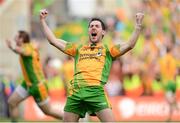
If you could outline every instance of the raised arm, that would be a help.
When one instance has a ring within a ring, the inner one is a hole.
[[[43,30],[44,33],[46,37],[50,44],[51,44],[60,50],[63,51],[65,50],[66,43],[67,42],[61,39],[57,39],[53,33],[48,26],[45,20],[46,16],[47,18],[48,12],[48,11],[44,9],[40,11],[40,22],[42,26]]]
[[[6,42],[7,46],[14,52],[21,55],[26,55],[22,48],[21,47],[16,45],[12,45],[11,41],[7,39]]]
[[[134,48],[135,45],[141,32],[142,23],[143,17],[144,19],[144,14],[142,13],[137,13],[136,16],[136,22],[135,29],[131,37],[127,43],[121,45],[120,48],[121,55],[125,54],[125,53]]]

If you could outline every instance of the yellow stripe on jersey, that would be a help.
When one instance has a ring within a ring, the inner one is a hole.
[[[42,83],[41,83],[37,86],[39,86],[39,90],[41,97],[42,100],[45,100],[46,99],[48,95],[47,90],[44,84]]]
[[[45,79],[41,77],[43,76],[42,70],[39,59],[39,55],[37,51],[34,51],[33,56],[33,62],[32,60],[33,64],[33,69],[37,78],[39,82],[43,80],[41,79]]]

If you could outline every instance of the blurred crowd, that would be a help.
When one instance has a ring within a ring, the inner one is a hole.
[[[127,42],[131,35],[134,28],[134,18],[135,12],[139,11],[144,12],[145,16],[143,26],[142,33],[134,49],[130,52],[115,60],[112,66],[108,82],[105,87],[106,91],[109,96],[119,96],[124,95],[133,97],[146,96],[164,96],[165,92],[165,85],[170,81],[176,84],[176,94],[180,96],[180,22],[180,3],[175,0],[144,0],[140,4],[129,6],[132,12],[130,17],[126,12],[126,10],[120,9],[113,15],[109,15],[104,17],[107,27],[107,33],[104,39],[105,42],[112,41],[115,43],[123,43]],[[72,79],[73,75],[74,65],[72,57],[66,57],[63,60],[55,57],[47,56],[43,62],[43,66],[45,75],[48,80],[48,85],[50,90],[57,89],[62,91],[61,96],[65,97],[67,92],[68,82]],[[1,91],[0,101],[7,101],[7,97],[11,94],[17,84],[20,83],[21,77],[17,79],[17,82],[15,82],[9,78],[2,76],[0,79],[0,93]],[[6,106],[1,106],[0,109],[6,108]],[[8,115],[8,113],[4,114],[0,114],[1,115]],[[0,102],[1,104],[5,103]]]
[[[144,0],[142,3],[137,6],[132,6],[132,12],[137,12],[139,10],[143,11],[145,15],[145,18],[143,26],[142,34],[138,41],[135,48],[131,52],[126,54],[116,61],[113,64],[111,73],[109,78],[109,82],[106,87],[108,92],[110,96],[125,95],[136,97],[139,96],[146,95],[163,96],[166,90],[164,88],[169,81],[175,82],[177,90],[176,92],[180,91],[180,79],[179,81],[180,75],[180,22],[180,16],[178,16],[180,13],[180,5],[178,1],[163,0],[163,1]],[[108,41],[112,37],[111,41],[124,43],[123,42],[127,41],[131,34],[134,27],[134,16],[131,16],[131,18],[122,17],[117,15],[116,17],[110,17],[106,19],[109,33]],[[125,11],[121,11],[125,14],[126,15]],[[131,14],[135,16],[135,13]]]

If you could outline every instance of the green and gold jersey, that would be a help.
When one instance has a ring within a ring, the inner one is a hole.
[[[64,53],[65,53],[74,57],[75,59],[74,79],[70,82],[72,88],[90,86],[94,86],[103,85],[107,82],[113,59],[119,56],[120,56],[120,45],[108,44],[99,43],[95,46],[91,46],[88,44],[81,44],[67,43]]]
[[[43,73],[41,64],[40,62],[38,49],[34,46],[35,45],[31,43],[27,43],[22,46],[24,54],[25,55],[20,55],[19,59],[20,61],[22,72],[27,85],[28,86],[33,86],[31,85],[36,84],[40,82],[45,81],[45,78]]]

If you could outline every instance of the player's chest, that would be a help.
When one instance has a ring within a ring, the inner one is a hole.
[[[91,61],[96,62],[103,62],[106,56],[106,51],[104,47],[100,46],[98,47],[92,47],[94,48],[90,47],[81,47],[83,48],[79,49],[78,54],[79,58],[78,56],[78,61],[81,62],[85,61],[88,62],[93,62]]]

